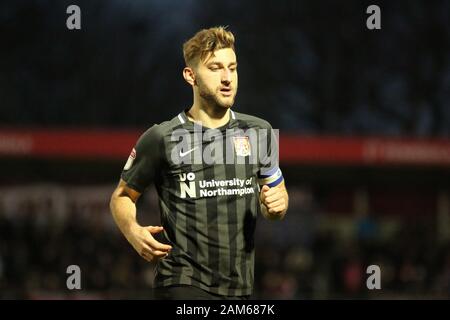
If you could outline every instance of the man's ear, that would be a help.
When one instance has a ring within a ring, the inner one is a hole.
[[[192,68],[188,67],[185,67],[183,70],[183,76],[186,81],[187,82],[192,86],[196,85],[195,74]]]

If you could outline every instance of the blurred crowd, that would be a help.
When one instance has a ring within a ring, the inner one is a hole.
[[[338,215],[324,211],[314,194],[306,189],[300,190],[293,188],[288,219],[277,226],[268,221],[261,221],[258,232],[260,249],[257,255],[257,297],[271,299],[450,299],[450,238],[440,237],[437,231],[436,215],[430,211],[419,216],[409,215],[399,216],[353,213]],[[368,289],[367,281],[373,273],[368,266],[376,266],[380,268],[380,290]]]
[[[35,1],[3,1],[0,5],[0,36],[9,45],[0,51],[2,66],[0,81],[3,108],[0,108],[0,124],[12,125],[146,127],[170,118],[191,104],[191,91],[180,75],[183,67],[182,43],[200,28],[216,25],[228,25],[236,35],[240,77],[236,110],[269,119],[275,128],[310,134],[389,135],[409,135],[429,137],[450,136],[450,107],[450,2],[445,0],[427,1],[383,1],[379,3],[381,10],[381,30],[369,31],[366,27],[366,7],[362,1],[304,1],[290,0],[275,2],[268,0],[211,2],[206,0],[188,1],[59,1]],[[82,14],[82,30],[68,31],[65,25],[67,5],[75,3],[80,6]]]
[[[288,217],[282,222],[267,221],[260,217],[257,225],[255,287],[253,298],[272,299],[362,299],[431,298],[450,299],[450,241],[436,237],[436,221],[432,212],[417,218],[388,217],[367,215],[337,214],[326,212],[314,193],[310,189],[291,187],[292,199]],[[100,298],[145,299],[150,298],[155,267],[138,256],[115,227],[105,200],[114,186],[88,187],[46,186],[36,186],[6,191],[2,190],[0,201],[0,298],[53,299],[96,299]],[[144,224],[158,224],[156,196],[153,192],[144,197],[139,205],[139,220]],[[78,265],[81,270],[81,290],[68,291],[66,282],[69,275],[66,271],[69,265]],[[369,290],[366,285],[368,265],[378,265],[381,271],[381,290]]]

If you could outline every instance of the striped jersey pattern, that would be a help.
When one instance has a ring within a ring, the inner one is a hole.
[[[278,150],[269,150],[268,156],[276,159],[268,164],[262,164],[258,161],[251,161],[254,141],[247,139],[241,132],[250,129],[264,129],[269,132],[272,128],[268,122],[259,118],[230,110],[230,121],[225,125],[212,131],[218,136],[203,138],[208,128],[203,127],[197,131],[193,122],[188,119],[184,111],[169,121],[151,127],[138,140],[125,166],[121,176],[128,186],[142,193],[153,183],[158,193],[161,223],[164,228],[161,242],[172,245],[172,249],[168,256],[157,262],[154,286],[192,285],[212,293],[227,296],[239,296],[252,294],[254,278],[254,234],[257,216],[261,211],[259,196],[260,185],[267,184],[272,187],[280,183],[283,179],[278,164]],[[202,158],[205,150],[221,161],[194,161]],[[273,136],[269,134],[260,139],[273,140]],[[180,143],[184,139],[184,150]],[[213,149],[219,143],[221,148]]]

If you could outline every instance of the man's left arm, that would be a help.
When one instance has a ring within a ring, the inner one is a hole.
[[[287,190],[285,184],[284,180],[277,185],[273,187],[269,187],[268,185],[264,185],[261,189],[260,195],[261,207],[261,211],[263,215],[266,219],[273,220],[279,220],[283,219],[287,211],[288,207],[289,199]]]

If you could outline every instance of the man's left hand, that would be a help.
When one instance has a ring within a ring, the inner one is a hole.
[[[260,199],[266,210],[265,212],[263,207],[263,214],[266,213],[267,214],[266,218],[273,219],[282,219],[287,211],[288,203],[288,197],[287,192],[284,186],[284,182],[277,186],[270,188],[269,186],[265,185],[261,188]]]

